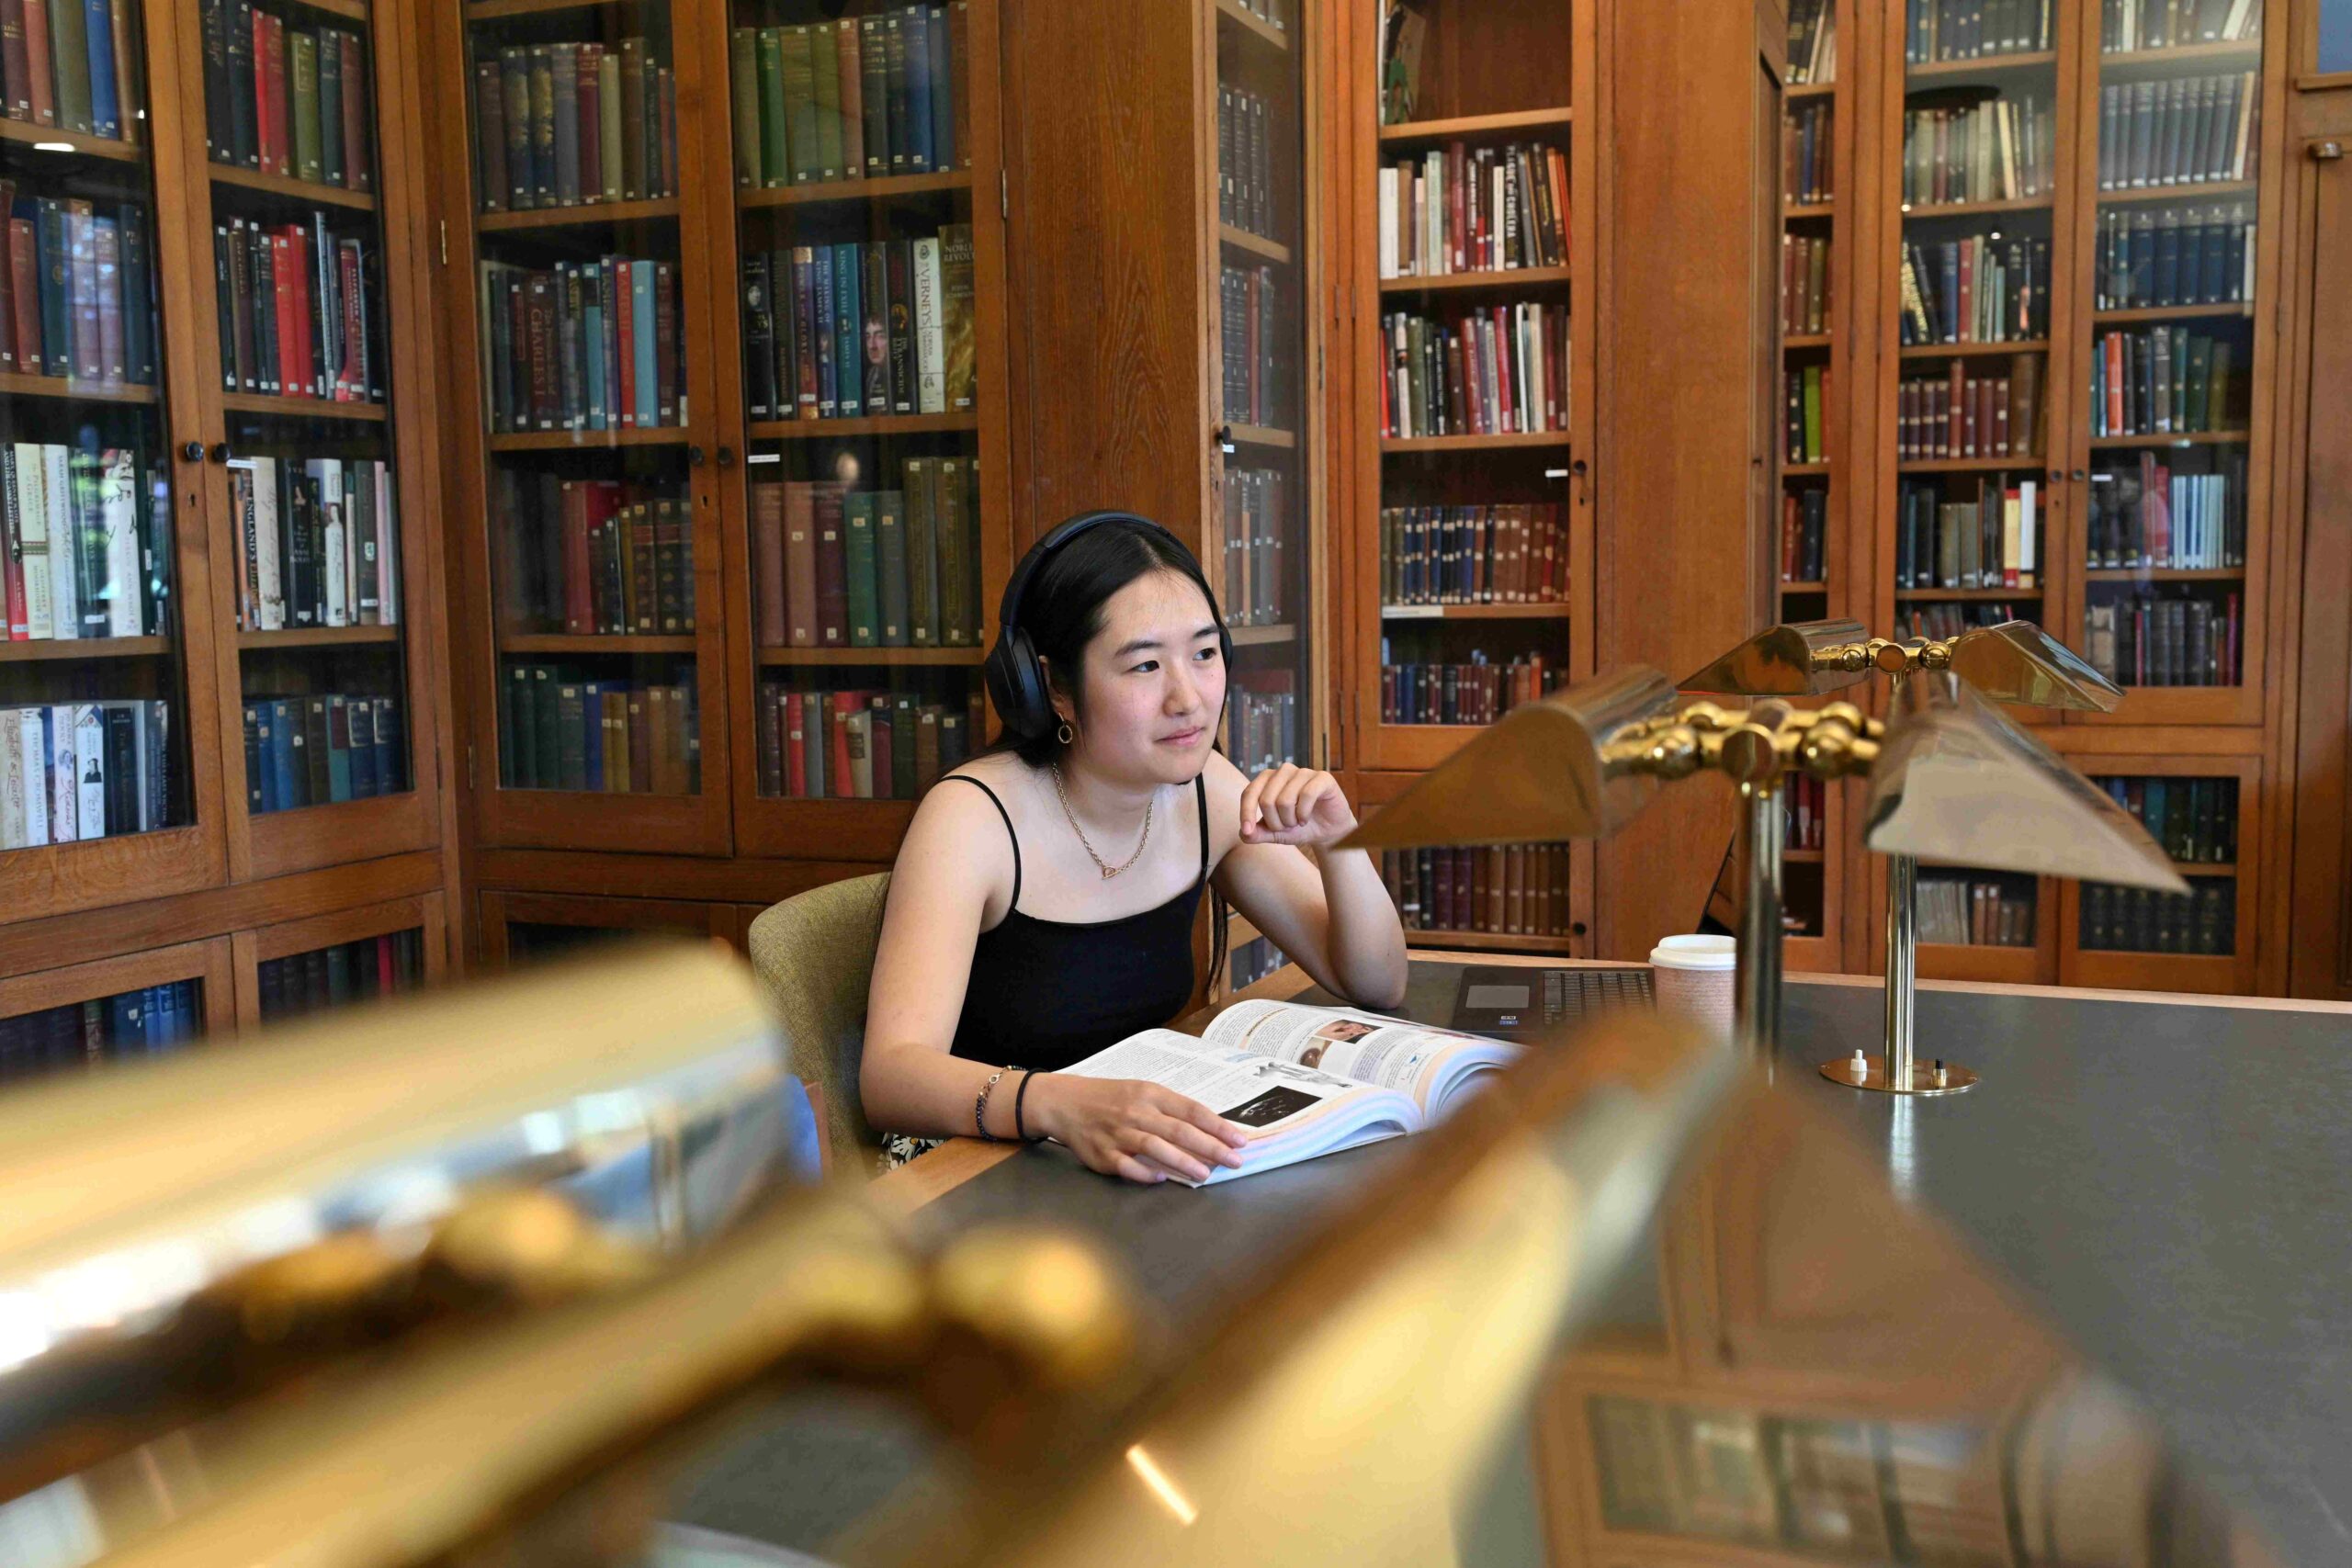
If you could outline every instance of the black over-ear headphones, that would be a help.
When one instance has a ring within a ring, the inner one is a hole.
[[[1134,513],[1107,509],[1072,516],[1040,539],[1019,562],[1008,581],[1001,606],[999,634],[983,667],[987,687],[1007,732],[1023,739],[1042,738],[1057,722],[1036,653],[1019,619],[1029,584],[1052,554],[1079,535],[1103,524],[1122,524],[1159,536],[1188,559],[1191,553],[1174,535],[1159,525]],[[1233,645],[1205,577],[1197,579],[1217,624],[1223,660],[1230,667]]]

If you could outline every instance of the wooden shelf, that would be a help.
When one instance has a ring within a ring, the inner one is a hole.
[[[1487,950],[1504,952],[1568,955],[1573,953],[1577,939],[1569,936],[1511,934],[1491,931],[1464,931],[1410,930],[1405,931],[1408,947],[1458,950]]]
[[[631,221],[648,221],[678,217],[680,209],[679,200],[675,197],[628,201],[583,203],[571,206],[477,214],[475,221],[478,233],[505,233],[598,226]]]
[[[1239,445],[1276,450],[1295,450],[1296,446],[1296,435],[1291,432],[1275,428],[1235,423],[1227,427],[1233,441]]]
[[[1567,447],[1571,433],[1563,430],[1525,433],[1431,436],[1410,438],[1383,437],[1380,449],[1385,453],[1492,450],[1516,448]]]
[[[1832,338],[1828,333],[1789,333],[1782,336],[1783,350],[1815,349],[1826,349],[1831,345]]]
[[[220,400],[224,411],[293,419],[322,419],[381,423],[389,418],[386,408],[381,404],[241,393],[222,393]]]
[[[2172,863],[2177,871],[2186,876],[2235,877],[2239,873],[2235,863],[2209,863],[2175,860]]]
[[[2127,51],[2101,51],[2098,57],[2101,81],[2128,81],[2171,76],[2179,66],[2207,66],[2233,62],[2257,62],[2262,51],[2262,39],[2255,39]]]
[[[1784,203],[1782,209],[1782,220],[1818,220],[1829,219],[1834,216],[1834,200],[1822,202],[1793,204]]]
[[[1243,9],[1237,0],[1216,0],[1216,12],[1220,22],[1229,22],[1248,35],[1273,49],[1286,51],[1290,49],[1289,34],[1263,19]]]
[[[1996,355],[2006,356],[2018,354],[2049,352],[2050,344],[2047,338],[2005,342],[1968,343],[1903,346],[1898,355],[1904,360],[1924,360]]]
[[[1228,223],[1219,223],[1219,241],[1225,244],[1281,265],[1288,265],[1294,258],[1290,248],[1272,240],[1252,233]]]
[[[1930,588],[1896,590],[1894,596],[1897,603],[1977,602],[2020,602],[2036,601],[2045,597],[2043,589],[2004,588],[1950,589]]]
[[[472,0],[463,7],[468,21],[490,21],[512,17],[603,8],[614,4],[616,0]]]
[[[377,207],[376,197],[368,192],[210,162],[205,166],[214,184],[254,191],[298,201],[338,206],[354,210],[373,211]]]
[[[1510,136],[1521,131],[1566,128],[1572,124],[1574,111],[1566,106],[1404,122],[1379,128],[1378,141],[1384,145],[1437,141]]]
[[[2093,449],[2153,448],[2246,445],[2250,440],[2250,432],[2239,431],[2176,433],[2121,436],[2093,436],[2089,444]]]
[[[1822,477],[1829,475],[1832,467],[1826,460],[1804,462],[1783,462],[1781,471],[1783,478]]]
[[[1380,614],[1382,620],[1419,620],[1425,619],[1476,621],[1524,620],[1570,620],[1571,605],[1561,602],[1529,602],[1525,603],[1423,604],[1396,604],[1381,606]]]
[[[987,650],[980,647],[874,648],[830,648],[767,647],[757,649],[757,662],[763,667],[797,666],[973,666],[984,661]]]
[[[2045,466],[2045,459],[2038,455],[2021,457],[1899,460],[1895,466],[1898,473],[1956,473],[2009,471],[2030,468],[2040,469]]]
[[[811,440],[843,436],[904,434],[945,432],[977,431],[980,423],[977,412],[958,412],[949,413],[859,416],[844,418],[753,422],[748,426],[750,440]]]
[[[1781,853],[1784,863],[1809,864],[1826,864],[1826,850],[1787,849]]]
[[[158,401],[157,389],[142,385],[93,383],[74,377],[55,378],[19,372],[0,373],[0,395],[34,397],[68,401],[86,400],[131,404],[153,404]]]
[[[1784,594],[1809,593],[1826,593],[1829,584],[1825,581],[1783,581],[1779,584],[1779,591]]]
[[[292,0],[297,4],[312,10],[338,17],[356,23],[367,24],[370,19],[370,13],[365,0]]]
[[[162,656],[171,651],[171,638],[157,637],[0,641],[0,663],[41,662],[101,659],[124,659]]]
[[[2111,206],[2188,200],[2204,201],[2234,197],[2253,197],[2258,190],[2258,182],[2248,180],[2179,184],[2117,190],[2102,189],[2096,194],[2100,206]]]
[[[146,148],[141,144],[72,132],[57,127],[43,127],[21,120],[0,118],[0,139],[62,155],[94,156],[119,163],[144,164],[147,161]]]
[[[2226,317],[2242,317],[2251,320],[2252,309],[2250,302],[2235,301],[2209,304],[2143,307],[2094,310],[2092,319],[2095,323],[2121,324]]]
[[[1838,84],[1833,80],[1828,82],[1797,84],[1787,86],[1784,90],[1784,99],[1793,101],[1831,96],[1836,93]]]
[[[694,654],[698,646],[695,634],[568,634],[509,633],[501,635],[497,644],[502,654],[601,655]]]
[[[738,188],[735,198],[738,209],[744,210],[816,204],[872,201],[899,197],[969,189],[973,184],[970,170],[950,170],[902,175],[885,175],[778,186]]]
[[[1573,280],[1573,268],[1563,266],[1476,270],[1425,276],[1412,276],[1380,279],[1380,292],[1385,295],[1514,289],[1566,284]]]
[[[588,449],[605,447],[684,446],[688,440],[685,427],[660,427],[648,429],[556,431],[501,434],[487,436],[487,449],[495,452],[544,450]]]
[[[1989,55],[1968,59],[1909,64],[1905,67],[1905,88],[1923,81],[1931,85],[1955,78],[1964,78],[1996,72],[2007,73],[2056,67],[2056,54],[2052,51],[2026,51]]]
[[[354,626],[336,627],[302,627],[266,631],[241,630],[236,637],[240,649],[355,646],[379,646],[398,644],[401,637],[401,627],[395,626]]]
[[[1904,220],[1945,219],[2052,209],[2054,199],[2047,196],[1982,201],[1905,205],[1901,209]]]
[[[1293,644],[1298,639],[1296,626],[1289,624],[1267,625],[1232,627],[1229,631],[1231,641],[1237,647],[1250,647]]]
[[[2194,581],[2239,581],[2245,579],[2247,571],[2243,568],[2206,569],[2142,568],[2106,569],[2086,569],[2084,576],[2087,582]]]

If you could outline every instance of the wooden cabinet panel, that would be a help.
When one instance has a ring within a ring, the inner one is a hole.
[[[444,897],[438,891],[338,910],[233,934],[238,1021],[241,1028],[251,1030],[273,1020],[265,1016],[262,966],[288,958],[390,934],[413,931],[421,932],[416,950],[424,986],[437,985],[445,976],[447,948]]]
[[[677,900],[623,898],[550,893],[486,890],[480,895],[484,963],[492,971],[505,969],[536,954],[627,932],[664,933],[708,938],[737,946],[743,922],[740,907],[730,903],[698,903]]]

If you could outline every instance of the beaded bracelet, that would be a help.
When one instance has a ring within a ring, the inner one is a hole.
[[[985,1108],[991,1092],[998,1082],[1010,1068],[997,1070],[991,1075],[976,1098],[975,1108],[975,1121],[978,1136],[984,1141],[994,1142],[1001,1141],[989,1132],[985,1125]]]

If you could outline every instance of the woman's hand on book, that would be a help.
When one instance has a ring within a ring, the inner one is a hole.
[[[1172,1174],[1195,1181],[1206,1180],[1215,1166],[1238,1168],[1245,1134],[1192,1099],[1146,1080],[1098,1079],[1056,1074],[1040,1076],[1030,1101],[1030,1125],[1073,1150],[1091,1169],[1141,1183],[1157,1183]]]
[[[1335,842],[1355,828],[1357,820],[1337,780],[1329,773],[1285,763],[1250,778],[1239,799],[1239,838],[1243,844],[1284,844],[1317,848]]]

